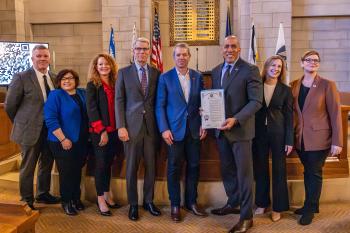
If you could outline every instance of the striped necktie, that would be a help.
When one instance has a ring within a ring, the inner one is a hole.
[[[144,67],[139,68],[141,69],[141,87],[144,95],[146,95],[147,83],[147,78],[146,71]]]

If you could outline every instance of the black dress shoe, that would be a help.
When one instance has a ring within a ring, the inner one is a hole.
[[[228,232],[231,233],[244,233],[248,231],[253,225],[253,220],[251,219],[247,220],[241,220]]]
[[[37,208],[35,208],[32,202],[27,202],[28,207],[32,210],[37,210]]]
[[[138,210],[138,206],[136,205],[130,205],[128,216],[130,220],[135,221],[137,221],[139,219]]]
[[[207,217],[208,215],[205,211],[200,208],[199,208],[197,204],[192,204],[191,206],[187,206],[186,209],[187,209],[193,213],[194,215],[202,217]]]
[[[116,209],[121,208],[121,205],[117,204],[118,203],[113,204],[113,205],[109,203],[105,200],[106,203],[109,208]]]
[[[79,198],[78,200],[74,200],[70,201],[72,202],[73,209],[74,208],[79,211],[81,211],[85,209],[85,207],[81,200]]]
[[[302,215],[304,212],[304,207],[303,207],[296,209],[294,212],[294,214],[298,215]]]
[[[101,211],[101,210],[99,206],[98,201],[96,203],[99,211],[102,216],[112,216],[112,214],[110,210],[105,211]]]
[[[67,202],[62,202],[62,207],[66,215],[68,215],[73,216],[78,214],[76,210],[72,205],[71,201]]]
[[[214,209],[211,210],[211,213],[215,215],[219,215],[221,216],[231,214],[239,214],[240,212],[241,211],[237,208],[235,208],[229,204],[226,204],[226,205],[220,208]]]
[[[180,207],[178,206],[171,206],[171,219],[175,222],[180,222],[181,220]]]
[[[159,216],[161,215],[161,211],[153,204],[155,203],[144,203],[143,206],[144,209],[150,212],[150,214],[152,214],[154,216]]]
[[[307,225],[311,224],[312,221],[314,217],[314,213],[310,212],[312,213],[303,213],[299,221],[299,224],[302,225]]]
[[[36,197],[36,202],[38,203],[51,204],[55,204],[60,203],[61,199],[58,197],[56,197],[52,195],[49,193],[45,193],[43,194],[42,194]]]

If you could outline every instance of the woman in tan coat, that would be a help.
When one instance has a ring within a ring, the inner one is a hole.
[[[342,147],[342,137],[341,114],[339,95],[336,86],[334,82],[320,77],[317,72],[320,65],[320,57],[318,51],[307,51],[301,58],[301,66],[304,71],[303,77],[291,83],[292,92],[294,100],[294,108],[295,146],[300,159],[304,167],[304,175],[305,197],[304,206],[296,210],[294,214],[302,215],[299,221],[300,225],[307,225],[311,223],[315,213],[319,213],[319,202],[322,186],[322,169],[328,155],[335,156],[341,153]]]

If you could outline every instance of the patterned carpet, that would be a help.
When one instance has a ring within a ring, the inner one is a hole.
[[[140,220],[136,222],[131,222],[127,216],[128,210],[127,206],[117,210],[113,210],[113,217],[107,217],[100,216],[97,211],[97,207],[91,203],[86,202],[87,208],[77,216],[71,217],[63,214],[60,205],[37,205],[41,214],[36,226],[36,233],[144,233],[201,233],[205,232],[212,233],[223,233],[228,231],[238,220],[239,215],[233,215],[221,217],[212,215],[206,218],[199,218],[184,210],[182,210],[184,221],[180,223],[173,223],[170,219],[170,210],[168,206],[161,207],[163,215],[160,217],[154,217],[140,208]],[[350,233],[350,203],[323,203],[320,208],[320,214],[317,214],[312,225],[306,226],[301,226],[297,224],[297,217],[290,212],[286,212],[281,220],[275,223],[271,221],[268,214],[254,218],[254,227],[248,232],[253,233],[337,233]],[[0,199],[5,200],[18,200],[18,194],[8,190],[0,190]],[[208,207],[207,211],[211,210]]]

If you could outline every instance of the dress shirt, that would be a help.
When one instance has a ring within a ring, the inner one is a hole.
[[[189,70],[188,69],[185,75],[182,75],[176,68],[177,73],[182,89],[183,92],[187,103],[188,103],[190,91],[190,86],[191,86],[189,74]]]
[[[140,66],[137,62],[136,63],[135,61],[135,66],[136,66],[138,73],[138,77],[141,84],[142,76],[141,64]],[[149,83],[149,79],[148,75],[149,77],[148,72],[148,67],[146,63],[144,66],[142,66],[145,70],[147,79],[147,84]]]
[[[230,74],[231,73],[234,67],[236,62],[237,62],[238,58],[237,58],[235,62],[230,64],[226,63],[226,62],[224,63],[221,74],[221,86],[223,83],[223,79],[227,69],[228,69],[229,64],[231,66]]]
[[[41,72],[37,70],[33,67],[34,71],[35,71],[36,75],[37,78],[43,95],[44,101],[45,103],[47,99],[47,96],[44,81],[44,77],[42,76],[46,75],[47,79],[47,82],[49,87],[51,91],[55,89],[50,77],[50,76],[47,69],[46,73],[41,73]]]

